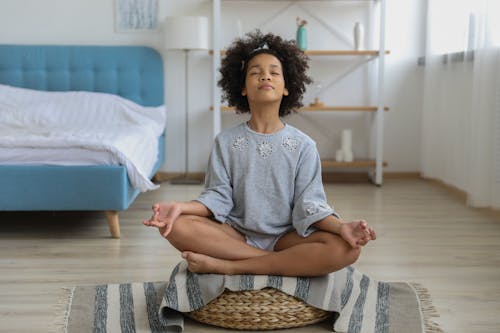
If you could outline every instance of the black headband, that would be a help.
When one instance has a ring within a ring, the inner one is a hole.
[[[283,62],[281,57],[280,57],[278,53],[271,49],[265,41],[264,43],[254,49],[250,52],[249,53],[245,60],[242,60],[241,65],[241,71],[243,71],[247,62],[257,54],[265,53],[270,54],[275,56],[282,62]]]

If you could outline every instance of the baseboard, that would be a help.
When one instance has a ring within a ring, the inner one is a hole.
[[[322,177],[323,183],[366,183],[371,181],[367,172],[341,172],[343,173],[335,172],[323,172]]]
[[[384,179],[420,179],[421,177],[421,173],[419,172],[385,172],[383,175]]]
[[[161,171],[156,173],[153,179],[156,182],[163,182],[170,181],[175,179],[182,178],[186,175],[186,178],[196,180],[203,181],[205,176],[205,173],[201,172],[193,173],[187,173],[187,174],[180,172],[161,172]]]
[[[446,183],[441,180],[434,178],[432,178],[424,177],[422,175],[421,179],[431,182],[445,189],[451,194],[455,196],[465,203],[467,203],[467,195],[466,191],[460,189],[450,184]]]
[[[444,182],[441,180],[434,178],[430,178],[421,176],[421,179],[432,183],[444,189],[451,195],[455,197],[464,204],[467,205],[468,198],[467,200],[468,195],[467,192],[452,185]],[[474,207],[468,206],[474,209],[482,210],[488,213],[492,213],[496,216],[500,217],[500,209],[493,207]]]
[[[371,181],[367,172],[322,172],[322,178],[324,183],[362,183],[371,182]],[[421,177],[419,172],[386,172],[384,175],[384,179],[416,179]],[[167,172],[157,172],[153,180],[156,182],[165,182],[178,178],[185,177],[185,173]],[[204,172],[199,172],[195,173],[188,173],[186,178],[204,181],[205,176]]]

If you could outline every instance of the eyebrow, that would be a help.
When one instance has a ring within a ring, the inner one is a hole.
[[[262,67],[258,64],[256,64],[251,66],[247,69],[249,70],[254,68],[258,68]],[[280,69],[280,66],[276,64],[271,64],[270,67],[276,68]]]

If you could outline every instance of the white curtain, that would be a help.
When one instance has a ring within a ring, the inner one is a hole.
[[[427,27],[427,53],[425,57],[422,120],[422,173],[424,177],[436,179],[465,191],[471,206],[500,208],[500,25],[500,1],[494,0],[454,1],[450,0],[428,0]]]

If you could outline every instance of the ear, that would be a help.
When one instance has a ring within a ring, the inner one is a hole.
[[[285,88],[283,94],[284,96],[288,96],[289,94],[289,92],[287,88]]]
[[[247,95],[247,91],[245,86],[242,90],[241,94],[242,96],[246,96]]]

